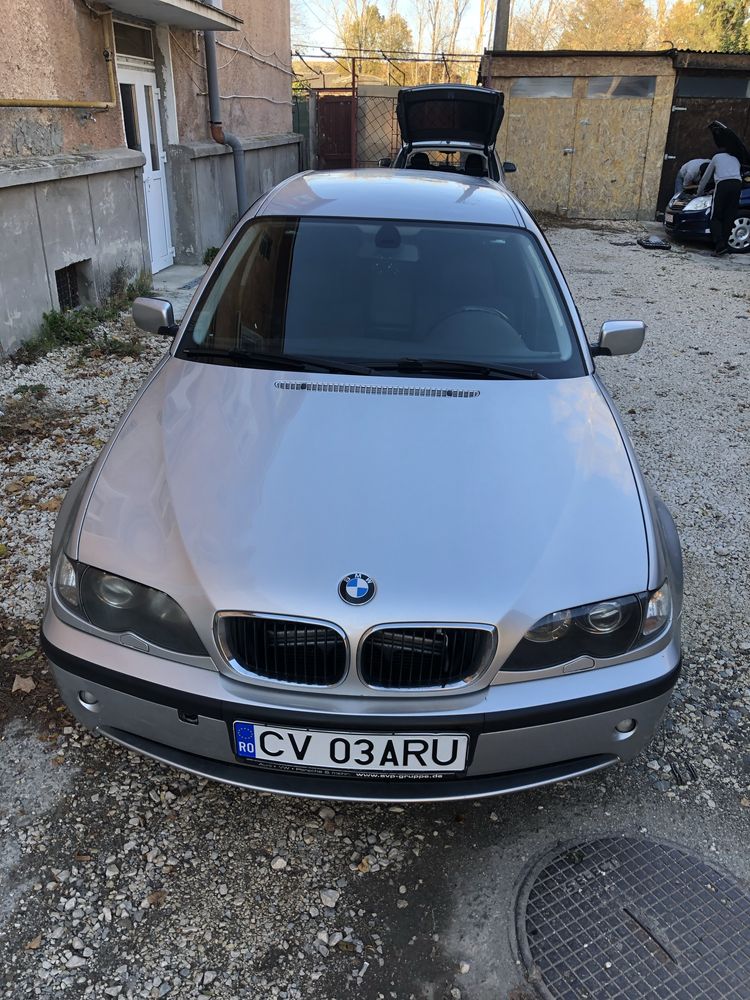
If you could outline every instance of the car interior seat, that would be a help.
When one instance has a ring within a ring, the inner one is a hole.
[[[428,154],[422,151],[419,151],[412,154],[408,165],[410,169],[430,170],[430,162]]]
[[[470,176],[485,177],[487,174],[484,158],[478,153],[471,153],[467,155],[464,166],[464,173]]]

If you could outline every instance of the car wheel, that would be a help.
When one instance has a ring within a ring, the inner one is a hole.
[[[744,216],[738,216],[735,220],[733,228],[728,241],[729,245],[734,252],[743,253],[750,251],[750,217]]]

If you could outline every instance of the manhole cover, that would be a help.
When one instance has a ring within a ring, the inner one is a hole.
[[[746,886],[679,848],[641,838],[609,837],[551,852],[532,868],[521,887],[517,901],[516,919],[519,948],[530,978],[545,997],[560,1000],[641,1000],[710,1000],[748,1000],[750,996],[750,893]]]

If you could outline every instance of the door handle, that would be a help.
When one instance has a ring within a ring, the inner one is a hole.
[[[674,160],[676,159],[676,155],[664,154],[664,159],[665,161]]]
[[[575,149],[572,147],[567,147],[563,148],[563,154],[566,155],[570,155],[574,153]]]

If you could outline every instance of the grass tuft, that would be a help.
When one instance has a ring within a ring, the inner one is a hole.
[[[37,334],[18,349],[12,357],[17,364],[30,364],[56,348],[80,344],[82,357],[99,356],[105,354],[120,356],[137,356],[142,351],[135,335],[125,341],[107,335],[97,338],[94,333],[100,325],[117,319],[136,297],[150,294],[152,287],[151,276],[143,271],[132,280],[128,282],[128,268],[122,263],[117,265],[110,277],[107,296],[100,306],[83,306],[63,312],[54,310],[44,313],[41,325]]]

